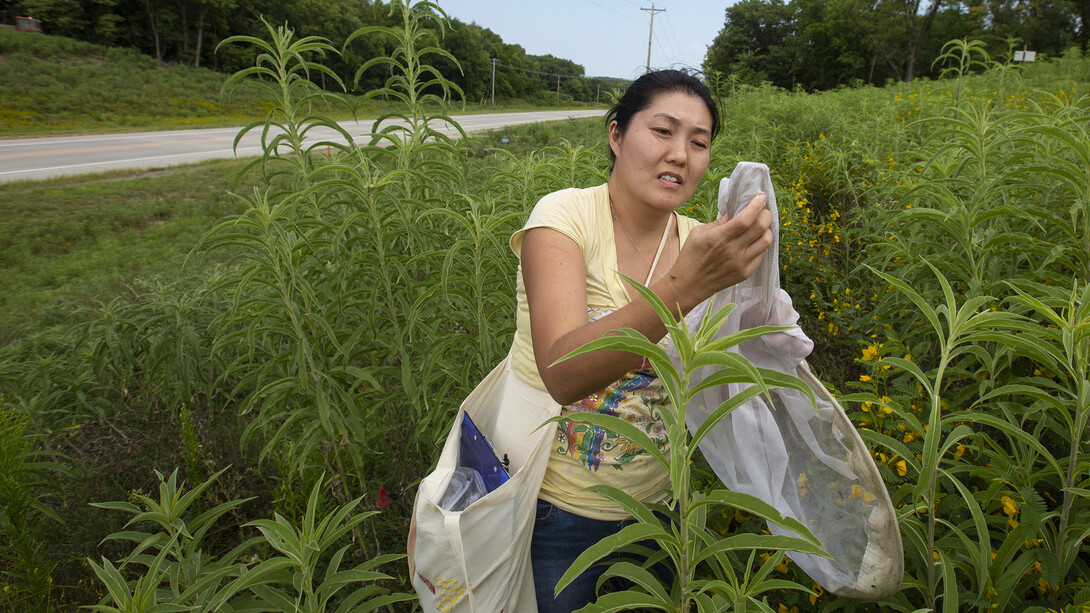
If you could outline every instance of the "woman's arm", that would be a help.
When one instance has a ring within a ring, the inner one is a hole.
[[[593,322],[587,322],[586,273],[583,255],[574,241],[557,231],[547,228],[533,228],[524,235],[521,254],[523,280],[529,308],[534,352],[538,370],[547,389],[558,403],[569,404],[607,387],[639,364],[640,356],[623,351],[600,351],[580,356],[552,366],[553,362],[579,347],[616,329],[633,328],[653,340],[661,339],[666,333],[664,325],[649,303],[641,296],[636,296],[631,303]],[[750,276],[761,262],[772,241],[770,230],[771,216],[764,206],[764,195],[758,195],[733,220],[722,219],[693,229],[669,274],[649,287],[679,318],[713,294]]]

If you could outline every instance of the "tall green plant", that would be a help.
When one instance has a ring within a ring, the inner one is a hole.
[[[784,552],[795,551],[827,557],[815,536],[796,519],[781,516],[774,507],[750,495],[718,489],[705,493],[695,489],[692,465],[702,439],[737,407],[775,387],[790,387],[806,393],[813,402],[812,390],[796,377],[754,366],[733,348],[750,339],[787,328],[767,326],[747,329],[716,340],[715,334],[736,306],[731,304],[715,313],[708,313],[697,330],[688,331],[684,320],[677,321],[655,293],[629,279],[657,311],[680,358],[677,367],[662,347],[632,329],[625,329],[587,344],[561,359],[601,350],[621,350],[648,358],[661,380],[675,410],[662,413],[669,441],[669,458],[660,452],[644,431],[618,417],[589,413],[571,413],[562,419],[609,429],[641,446],[670,473],[670,494],[668,504],[648,505],[613,487],[596,485],[590,489],[617,502],[636,521],[587,549],[569,568],[555,587],[557,592],[598,561],[618,551],[630,550],[643,541],[654,541],[662,551],[649,557],[642,566],[625,557],[612,559],[604,576],[624,577],[636,584],[631,591],[608,593],[579,611],[584,613],[642,608],[673,612],[737,610],[773,611],[761,597],[772,590],[810,590],[796,582],[770,578],[772,569],[782,561]],[[743,533],[724,537],[709,528],[708,518],[714,509],[742,511],[798,535],[794,537]],[[684,417],[691,399],[704,388],[735,383],[752,384],[711,411],[704,423],[690,436]],[[693,379],[698,369],[713,365],[723,368],[696,385]],[[673,578],[666,582],[653,571],[655,563],[665,564]],[[758,550],[777,552],[762,564],[755,563]]]
[[[52,573],[57,564],[47,556],[45,545],[41,537],[47,520],[63,525],[62,519],[47,502],[49,487],[56,475],[63,475],[68,472],[56,459],[56,455],[51,459],[39,449],[37,437],[27,431],[29,421],[0,395],[0,560],[4,563],[0,572],[3,586],[0,590],[0,604],[12,609],[49,610],[54,597],[54,589]]]
[[[492,198],[482,202],[464,195],[465,210],[452,207],[431,209],[424,215],[445,217],[451,221],[457,237],[444,251],[439,281],[429,288],[432,299],[444,305],[447,313],[443,322],[448,332],[432,341],[434,350],[449,356],[464,356],[449,361],[456,389],[469,389],[475,384],[474,377],[491,369],[502,357],[514,329],[499,329],[492,320],[493,313],[513,313],[516,307],[513,278],[510,274],[510,257],[503,238],[516,230],[523,213],[517,209],[505,210]]]
[[[1042,555],[1038,556],[1046,591],[1054,606],[1073,601],[1090,602],[1090,595],[1077,580],[1090,574],[1090,567],[1085,556],[1085,542],[1090,536],[1090,487],[1090,454],[1085,451],[1090,413],[1090,285],[1075,283],[1069,288],[1035,285],[1032,293],[1016,287],[1011,302],[1028,310],[1027,325],[1021,329],[1022,334],[1011,334],[1006,339],[1023,355],[1053,374],[1053,379],[1037,376],[1016,379],[993,391],[990,396],[997,397],[1008,394],[1030,401],[1030,414],[1039,411],[1035,435],[1068,448],[1065,464],[1050,464],[1054,471],[1051,491],[1062,497],[1058,508],[1043,512],[1033,523],[1034,532],[1026,536],[1032,539],[1043,537]]]
[[[320,613],[329,610],[366,612],[413,598],[411,594],[394,593],[371,583],[391,577],[374,569],[402,557],[391,554],[362,562],[354,567],[342,569],[350,544],[333,550],[343,537],[376,512],[355,513],[362,497],[321,516],[323,480],[319,479],[312,490],[300,525],[296,526],[282,516],[248,523],[262,534],[247,539],[219,557],[206,549],[205,536],[224,515],[234,512],[249,499],[232,500],[194,514],[201,494],[223,473],[223,469],[188,492],[177,480],[177,470],[167,477],[157,472],[160,484],[158,498],[136,494],[133,502],[98,503],[93,506],[130,513],[129,526],[151,525],[156,532],[127,530],[109,535],[106,540],[130,541],[136,545],[118,566],[106,558],[90,564],[108,592],[104,603],[90,608],[105,613],[154,613],[158,611],[268,611]],[[146,569],[142,572],[131,569],[138,566]],[[134,578],[125,579],[126,569]],[[277,553],[268,556],[266,548]]]
[[[344,287],[343,255],[335,252],[336,227],[344,220],[339,210],[323,211],[307,186],[316,163],[310,152],[329,143],[307,142],[308,132],[316,127],[332,128],[345,139],[336,150],[349,149],[353,139],[330,118],[314,112],[317,101],[344,102],[320,90],[309,78],[314,73],[328,74],[343,88],[340,78],[313,59],[337,51],[322,38],[306,37],[296,40],[291,28],[266,25],[270,41],[249,37],[231,37],[220,44],[250,43],[261,50],[254,65],[226,79],[224,92],[250,87],[264,91],[275,103],[267,118],[244,127],[236,139],[261,127],[263,156],[240,172],[240,178],[252,165],[261,164],[266,184],[247,196],[236,196],[248,206],[246,212],[223,219],[200,242],[196,248],[227,248],[241,252],[242,265],[231,269],[217,287],[233,294],[234,308],[219,313],[213,351],[236,357],[225,366],[221,379],[234,382],[234,394],[246,397],[242,411],[258,411],[243,432],[244,441],[260,434],[264,439],[263,457],[287,445],[290,466],[301,474],[318,467],[337,475],[342,500],[352,500],[363,486],[364,429],[354,389],[376,386],[368,370],[350,364],[345,353],[344,313],[358,306]]]
[[[285,444],[289,446],[291,467],[302,474],[317,468],[339,476],[337,485],[344,500],[355,498],[365,474],[363,457],[367,452],[367,414],[362,405],[366,390],[379,387],[367,365],[357,366],[352,360],[353,345],[344,345],[356,333],[353,314],[366,310],[361,291],[347,287],[352,267],[336,249],[337,224],[304,215],[309,206],[304,194],[292,194],[273,204],[264,194],[256,194],[247,213],[220,222],[200,243],[212,247],[244,248],[244,263],[223,280],[221,287],[234,293],[234,308],[221,312],[215,325],[220,330],[212,350],[239,356],[225,367],[222,378],[235,381],[235,394],[244,395],[242,412],[257,412],[244,429],[244,441],[260,435],[263,445],[262,458]]]
[[[159,482],[158,497],[135,493],[133,501],[94,503],[95,507],[123,512],[132,516],[125,527],[137,528],[149,525],[155,528],[155,532],[131,529],[109,535],[105,539],[132,542],[135,546],[117,567],[104,558],[101,565],[90,562],[99,578],[107,584],[112,599],[126,611],[151,611],[156,604],[167,602],[194,607],[198,610],[211,611],[211,600],[223,585],[242,570],[235,563],[240,554],[256,542],[251,538],[223,556],[217,557],[207,550],[205,538],[221,518],[250,499],[240,499],[226,502],[204,511],[200,511],[200,496],[227,468],[219,471],[194,488],[184,491],[184,483],[179,483],[177,469],[168,478],[156,470]],[[147,570],[132,582],[120,581],[121,571],[130,566],[142,566]]]
[[[1090,114],[1090,94],[1068,99],[1052,95],[1037,106],[1036,112],[1027,114],[1023,127],[1015,136],[1015,144],[1032,155],[1019,167],[1018,178],[1027,180],[1038,190],[1036,195],[1050,230],[1049,236],[1053,245],[1048,259],[1062,265],[1077,278],[1090,278],[1090,251],[1084,248],[1090,241],[1090,131],[1086,122]]]
[[[989,534],[979,503],[946,458],[954,453],[957,446],[975,434],[967,423],[983,424],[1035,448],[1047,458],[1047,452],[1039,442],[1016,425],[984,412],[943,412],[943,397],[953,378],[963,374],[965,358],[971,363],[993,343],[1004,343],[1010,336],[1002,330],[1012,328],[1012,314],[984,308],[995,300],[988,296],[973,296],[959,303],[951,286],[935,266],[930,266],[943,291],[944,301],[935,306],[901,279],[879,271],[874,272],[911,300],[930,326],[937,343],[938,361],[926,372],[912,360],[888,356],[884,362],[911,375],[928,402],[926,425],[918,421],[913,413],[893,404],[888,405],[906,422],[912,433],[922,441],[922,455],[918,461],[902,442],[887,436],[866,432],[867,439],[890,449],[908,462],[908,472],[918,475],[913,487],[903,489],[897,498],[906,504],[900,518],[906,539],[916,550],[915,560],[922,561],[920,584],[926,606],[936,611],[941,599],[944,612],[961,611],[963,594],[954,561],[960,553],[968,553],[975,562],[971,567],[980,571],[991,566]],[[946,482],[949,493],[957,495],[969,517],[968,530],[943,517],[941,482]],[[939,532],[947,527],[955,538],[944,539]],[[919,522],[917,514],[925,514],[924,522]],[[975,541],[979,546],[965,547]]]
[[[437,3],[426,0],[395,0],[389,4],[390,14],[400,13],[400,27],[366,26],[352,33],[344,43],[345,50],[358,37],[383,35],[395,41],[394,51],[388,56],[374,57],[363,64],[354,74],[357,86],[364,72],[373,67],[385,67],[390,73],[383,87],[365,93],[359,100],[361,104],[376,97],[391,98],[402,103],[402,110],[386,113],[377,118],[371,144],[386,147],[394,159],[396,169],[407,170],[420,162],[441,173],[444,165],[431,166],[432,158],[424,154],[430,149],[452,146],[450,137],[435,124],[445,122],[464,138],[465,132],[447,114],[447,105],[452,93],[463,96],[461,88],[424,59],[431,55],[446,59],[461,70],[458,59],[439,46],[438,36],[446,30],[447,16]],[[434,23],[440,33],[426,26]]]
[[[332,485],[342,503],[377,489],[384,452],[424,464],[449,407],[448,392],[457,381],[448,377],[456,358],[444,354],[445,339],[459,332],[460,316],[446,320],[433,316],[438,278],[451,278],[443,270],[443,247],[448,246],[453,218],[420,213],[451,205],[469,181],[453,141],[439,137],[434,122],[450,120],[441,110],[455,87],[422,60],[437,51],[427,21],[444,19],[432,2],[391,4],[402,16],[401,28],[364,28],[351,36],[385,35],[401,43],[390,57],[372,59],[361,70],[377,65],[392,70],[385,87],[367,95],[394,97],[404,104],[404,112],[381,116],[368,146],[359,147],[341,130],[347,144],[318,152],[305,139],[308,130],[332,121],[317,114],[304,115],[303,109],[324,96],[304,77],[320,68],[313,58],[334,52],[322,39],[295,39],[288,28],[269,29],[270,42],[240,36],[225,42],[246,42],[263,49],[255,67],[237,73],[228,82],[228,89],[252,84],[271,94],[278,115],[245,127],[278,134],[265,140],[263,164],[280,170],[266,173],[266,184],[241,198],[248,210],[217,223],[197,248],[229,248],[242,255],[218,286],[232,297],[235,306],[217,317],[214,354],[236,356],[225,366],[221,380],[232,383],[244,413],[252,413],[243,438],[261,442],[263,459],[278,453],[297,474],[312,476],[320,471],[337,476]],[[507,223],[506,212],[494,212],[497,221],[482,220],[491,229]],[[400,441],[392,450],[387,440]]]
[[[991,67],[991,61],[985,43],[979,40],[956,39],[947,42],[942,49],[942,53],[932,62],[932,69],[937,64],[944,64],[949,62],[951,65],[943,67],[940,76],[945,77],[952,75],[956,76],[956,84],[954,90],[954,107],[958,106],[962,90],[962,81],[965,75],[976,70],[986,70]]]
[[[311,151],[331,147],[342,149],[343,141],[307,141],[309,132],[319,127],[332,130],[351,144],[352,137],[334,121],[315,111],[318,103],[346,106],[344,99],[327,93],[310,79],[316,74],[329,77],[344,91],[344,83],[333,70],[310,59],[338,52],[325,38],[310,36],[296,39],[294,31],[286,25],[274,27],[262,18],[270,40],[249,36],[232,36],[217,44],[217,52],[225,45],[248,43],[260,50],[254,65],[231,75],[223,82],[222,95],[226,100],[239,89],[256,89],[264,93],[273,104],[265,119],[250,123],[237,134],[234,143],[235,149],[244,136],[254,129],[261,128],[262,155],[240,172],[240,176],[255,165],[261,165],[267,181],[281,173],[304,173],[312,167]],[[272,167],[286,162],[292,170],[280,171]],[[291,155],[284,156],[280,147],[285,147]]]
[[[415,594],[392,593],[372,582],[392,578],[375,568],[400,559],[403,555],[388,554],[371,559],[351,568],[342,568],[347,552],[354,546],[349,544],[333,549],[344,537],[377,512],[356,512],[362,497],[340,506],[323,516],[319,515],[323,479],[319,479],[312,489],[301,523],[295,525],[278,514],[272,519],[257,520],[248,524],[259,530],[265,542],[280,554],[262,562],[228,586],[224,593],[229,594],[244,587],[252,592],[261,605],[275,610],[296,613],[323,613],[335,607],[337,612],[357,611],[364,613],[415,599]],[[213,604],[224,605],[228,601],[221,596]]]

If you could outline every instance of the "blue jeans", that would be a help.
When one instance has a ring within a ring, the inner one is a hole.
[[[570,613],[594,601],[596,597],[595,589],[598,580],[605,571],[605,566],[593,566],[579,576],[554,597],[555,586],[577,557],[604,537],[616,533],[633,520],[605,521],[586,518],[563,510],[550,503],[539,500],[531,547],[531,559],[539,613]]]

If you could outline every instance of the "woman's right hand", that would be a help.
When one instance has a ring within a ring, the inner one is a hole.
[[[721,218],[693,229],[669,273],[683,310],[687,311],[717,292],[740,282],[751,276],[762,262],[773,241],[771,229],[772,216],[766,205],[766,195],[758,194],[733,218]]]
[[[532,341],[538,370],[547,389],[559,404],[569,404],[601,390],[640,364],[640,357],[629,352],[601,350],[556,363],[563,356],[589,342],[624,328],[631,328],[656,341],[666,334],[665,326],[650,304],[641,297],[608,315],[591,322],[587,322],[586,273],[583,254],[572,239],[551,228],[533,228],[523,238],[521,267],[530,314]],[[654,282],[650,288],[680,317],[715,293],[750,276],[761,263],[772,240],[770,229],[772,215],[766,210],[764,195],[758,195],[733,219],[722,219],[693,229],[668,276]]]

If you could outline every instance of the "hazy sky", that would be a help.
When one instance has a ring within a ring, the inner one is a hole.
[[[505,43],[521,45],[527,53],[535,55],[549,54],[582,64],[588,76],[633,78],[643,73],[647,59],[650,12],[640,8],[652,8],[652,3],[638,0],[438,0],[439,6],[451,17],[489,29],[501,37]],[[651,54],[651,68],[688,66],[700,69],[708,46],[724,25],[724,9],[736,0],[656,0],[653,6],[667,10],[655,13]]]

